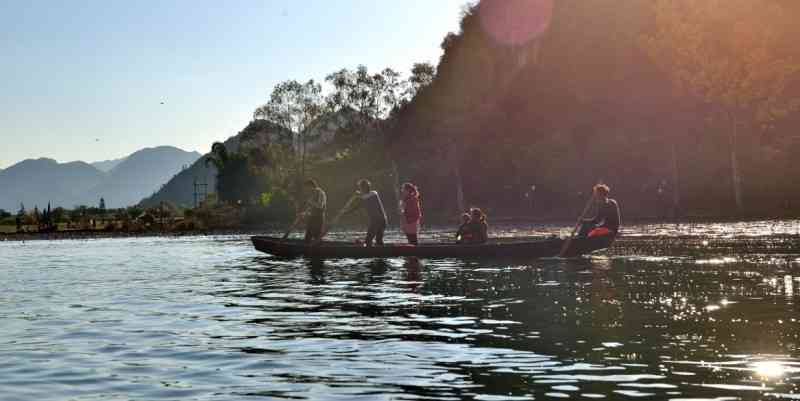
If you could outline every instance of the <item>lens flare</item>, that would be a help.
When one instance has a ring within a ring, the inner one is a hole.
[[[484,0],[480,5],[479,13],[482,29],[500,44],[511,46],[519,46],[536,39],[549,28],[553,12],[553,0]]]

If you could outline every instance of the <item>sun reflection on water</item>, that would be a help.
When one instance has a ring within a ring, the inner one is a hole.
[[[752,364],[751,367],[756,374],[760,377],[766,379],[775,379],[783,376],[786,372],[785,366],[777,361],[760,361]]]

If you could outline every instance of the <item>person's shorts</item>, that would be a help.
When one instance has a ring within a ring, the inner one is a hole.
[[[597,227],[599,228],[595,228],[588,233],[588,238],[603,236],[609,236],[613,234],[612,231],[605,227]]]

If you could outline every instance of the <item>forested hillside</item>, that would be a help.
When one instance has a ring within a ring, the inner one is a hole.
[[[460,180],[466,203],[488,207],[498,214],[530,214],[542,216],[575,212],[590,185],[600,180],[610,184],[629,215],[652,216],[672,214],[705,215],[772,214],[790,212],[800,191],[794,183],[800,178],[796,154],[800,147],[798,131],[798,55],[798,25],[791,22],[800,16],[797,2],[744,0],[696,2],[670,1],[561,0],[553,3],[551,20],[539,36],[536,32],[537,21],[526,8],[539,7],[533,14],[548,14],[547,2],[485,1],[465,12],[460,33],[448,36],[443,43],[444,52],[434,82],[400,112],[391,150],[399,159],[404,175],[422,185],[429,207],[456,209]]]

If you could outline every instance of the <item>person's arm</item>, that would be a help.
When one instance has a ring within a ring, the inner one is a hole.
[[[461,224],[458,229],[456,235],[457,238],[460,239],[463,237],[465,230],[466,224]]]
[[[360,194],[357,192],[353,195],[354,199],[351,199],[352,204],[341,212],[341,215],[348,215],[354,212],[362,205],[362,201],[358,198],[360,198]]]
[[[480,239],[480,243],[484,243],[488,242],[488,224],[484,222],[481,226]]]

